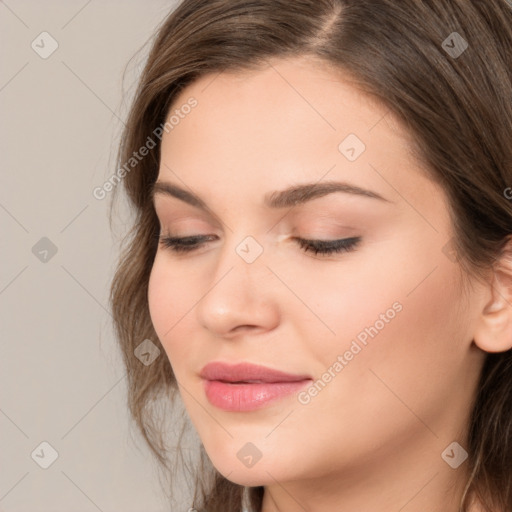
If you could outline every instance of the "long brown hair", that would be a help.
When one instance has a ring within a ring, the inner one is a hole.
[[[117,189],[123,187],[135,216],[113,279],[110,297],[116,333],[123,355],[128,377],[128,403],[132,418],[158,460],[168,469],[163,432],[150,405],[176,395],[177,384],[167,357],[159,357],[149,366],[142,364],[133,351],[148,338],[163,351],[151,322],[147,301],[148,281],[157,247],[159,224],[151,202],[150,190],[158,174],[160,151],[158,126],[163,126],[177,93],[201,75],[229,70],[255,70],[271,57],[309,56],[349,73],[361,89],[379,100],[409,129],[416,146],[412,149],[429,174],[447,193],[455,233],[454,246],[467,273],[482,278],[499,258],[512,234],[512,202],[504,193],[512,184],[512,9],[507,0],[231,0],[184,0],[169,14],[156,33],[129,114],[118,155],[119,168],[125,167]],[[459,510],[466,511],[470,500],[477,496],[489,512],[512,510],[512,351],[487,355],[468,428],[470,475]],[[201,463],[196,469],[194,508],[211,512],[240,512],[243,501],[251,512],[261,510],[263,487],[245,488],[227,480],[215,470],[201,448]],[[133,153],[148,144],[148,136],[157,144],[145,157],[127,167]]]

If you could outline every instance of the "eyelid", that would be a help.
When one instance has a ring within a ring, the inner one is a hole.
[[[318,258],[317,254],[321,254],[320,259],[330,256],[334,256],[353,251],[361,244],[362,236],[354,236],[338,239],[331,239],[327,240],[296,237],[291,238],[297,242],[303,252],[307,253],[312,252]],[[156,235],[160,244],[172,252],[176,254],[186,255],[195,251],[204,246],[208,238],[212,239],[212,235],[198,235],[182,236],[160,235]]]
[[[204,233],[221,232],[223,228],[219,228],[215,222],[212,223],[210,220],[201,214],[197,215],[189,213],[176,215],[177,216],[171,215],[167,212],[157,216],[159,225],[162,230],[177,232],[182,237],[195,235]],[[171,235],[176,237],[179,235]]]
[[[314,205],[315,201],[323,200],[328,202],[328,199],[334,200],[333,194],[314,199],[289,210],[285,217],[278,211],[270,210],[268,214],[277,215],[278,222],[272,222],[272,230],[284,219],[285,225],[288,225],[288,220],[294,224],[300,224],[312,222],[314,226],[318,225],[322,226],[325,222],[327,228],[344,229],[354,230],[346,222],[349,218],[352,224],[363,215],[366,220],[366,210],[362,210],[357,202],[348,209],[338,202],[334,202],[334,206],[330,207],[319,207]],[[209,229],[221,230],[227,227],[229,231],[233,231],[226,224],[215,215],[212,216],[206,211],[199,210],[189,205],[180,203],[176,213],[173,206],[172,209],[167,202],[164,202],[157,208],[155,201],[154,206],[155,214],[160,222],[185,222],[185,221],[205,223]],[[185,212],[180,210],[184,208]]]

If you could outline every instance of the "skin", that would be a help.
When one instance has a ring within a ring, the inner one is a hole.
[[[440,456],[453,441],[466,446],[465,428],[485,352],[507,349],[503,337],[510,332],[510,308],[486,311],[498,298],[491,284],[473,280],[465,290],[459,266],[442,250],[454,235],[444,191],[430,179],[409,152],[410,136],[381,104],[361,93],[344,73],[307,57],[272,61],[260,70],[202,77],[181,91],[172,108],[177,108],[193,96],[199,104],[163,137],[158,180],[174,183],[198,195],[210,207],[207,212],[163,194],[155,194],[155,207],[164,235],[216,235],[191,253],[177,254],[160,245],[150,277],[148,298],[152,322],[174,370],[186,409],[215,467],[229,480],[247,486],[265,486],[263,512],[325,511],[394,512],[456,512],[469,465],[466,461],[454,470]],[[198,373],[208,361],[250,362],[319,379],[365,328],[371,326],[397,301],[403,307],[309,403],[302,405],[294,394],[252,412],[227,412],[214,407],[207,399]],[[302,182],[346,181],[382,195],[387,201],[337,192],[291,208],[273,209],[262,204],[264,195]],[[292,236],[324,240],[361,236],[362,240],[353,251],[325,256],[303,251]],[[352,133],[365,143],[367,149],[352,163],[338,149],[339,143]],[[263,247],[263,253],[250,265],[240,257],[235,248],[249,235]],[[263,454],[252,468],[241,463],[236,453],[249,441]]]

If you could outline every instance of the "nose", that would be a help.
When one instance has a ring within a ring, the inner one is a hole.
[[[248,332],[263,332],[271,330],[277,326],[280,318],[280,312],[277,300],[276,288],[278,284],[275,277],[265,263],[266,259],[264,252],[254,261],[244,260],[231,244],[226,244],[216,262],[216,267],[205,287],[204,295],[196,307],[197,320],[205,328],[217,337],[232,338]]]

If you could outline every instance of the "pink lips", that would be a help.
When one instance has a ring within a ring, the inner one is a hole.
[[[220,362],[208,363],[201,371],[200,376],[204,382],[204,387],[207,398],[211,404],[224,410],[241,412],[255,410],[263,407],[267,404],[297,391],[312,381],[311,377],[307,375],[296,375],[283,372],[262,366],[245,363],[230,365]]]

